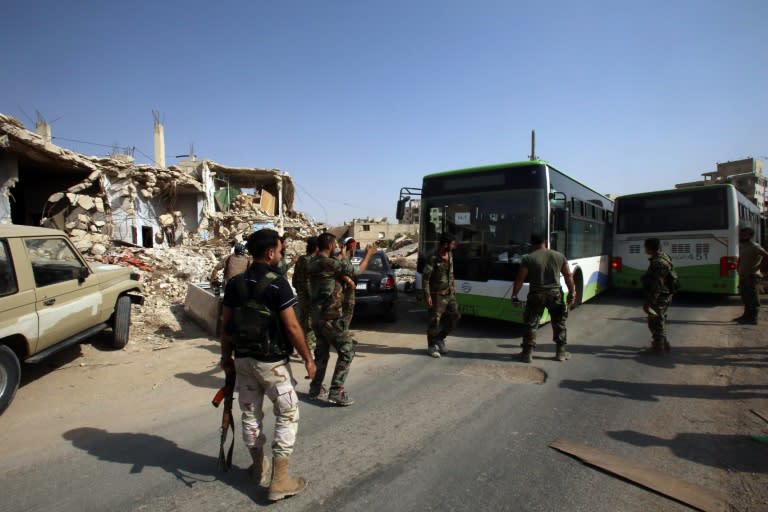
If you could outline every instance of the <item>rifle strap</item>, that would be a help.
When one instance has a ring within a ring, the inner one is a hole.
[[[250,295],[245,274],[239,274],[233,278],[237,292],[241,302],[244,303],[252,297],[258,300],[261,300],[261,296],[269,285],[276,279],[280,276],[279,275],[270,271],[258,281],[255,287],[253,295]]]
[[[225,418],[223,421],[222,430],[223,428],[218,461],[218,467],[222,472],[226,472],[232,467],[232,462],[235,438],[235,430],[231,404],[231,398],[229,398],[230,404],[225,404],[225,408],[223,414]],[[226,434],[226,430],[232,430],[232,439],[229,448],[225,455]],[[228,423],[228,427],[223,425]]]

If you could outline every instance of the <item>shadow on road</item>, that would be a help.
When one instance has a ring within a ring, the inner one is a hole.
[[[677,320],[668,318],[665,323],[668,325],[671,324],[696,325],[705,325],[738,326],[738,324],[730,320]],[[611,317],[605,319],[615,321],[629,321],[637,323],[647,324],[648,321],[646,316],[640,316],[638,317],[625,317],[621,318],[617,317]]]
[[[589,381],[569,380],[560,381],[559,387],[580,392],[626,399],[655,402],[660,400],[660,397],[669,397],[703,399],[722,400],[764,399],[768,398],[768,383],[756,385],[708,385],[641,383],[602,379],[594,379]]]
[[[192,373],[188,372],[175,374],[175,377],[183,380],[194,386],[211,389],[218,389],[224,385],[225,376],[223,371],[217,364],[207,370],[197,373]]]
[[[569,344],[567,349],[574,354],[593,355],[600,358],[623,360],[634,360],[638,363],[661,368],[673,368],[677,365],[698,365],[718,367],[722,366],[733,367],[751,367],[768,369],[768,347],[764,346],[719,347],[705,346],[673,346],[671,354],[660,354],[644,353],[641,346],[629,346],[617,345],[609,346]]]
[[[231,470],[222,474],[217,468],[217,458],[197,453],[181,448],[175,443],[160,436],[138,433],[111,433],[99,428],[82,427],[65,432],[62,436],[74,446],[103,461],[131,465],[130,474],[139,474],[147,467],[157,467],[169,473],[190,488],[196,484],[220,481],[236,489],[259,505],[266,505],[270,503],[267,499],[266,489],[259,488],[251,482],[246,471]]]
[[[39,363],[30,364],[21,362],[22,366],[20,388],[48,374],[59,370],[63,370],[71,367],[73,362],[81,357],[82,353],[79,343],[65,348],[53,354]]]
[[[619,441],[641,447],[660,446],[668,447],[677,457],[689,460],[696,463],[732,471],[755,473],[768,473],[768,448],[759,446],[748,435],[736,435],[693,433],[679,433],[672,439],[666,439],[630,430],[606,432],[608,436]]]
[[[674,296],[672,303],[672,309],[675,305],[682,306],[687,306],[701,308],[712,308],[724,306],[736,306],[741,307],[741,302],[738,296],[708,294],[698,293],[679,293]],[[643,304],[644,298],[642,292],[633,290],[622,290],[610,289],[590,301],[589,304],[620,306],[628,306],[637,305],[638,309]]]

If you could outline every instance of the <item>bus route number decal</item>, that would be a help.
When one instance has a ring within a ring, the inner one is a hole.
[[[455,224],[458,225],[466,225],[470,224],[471,220],[471,216],[470,212],[456,212],[455,215]]]

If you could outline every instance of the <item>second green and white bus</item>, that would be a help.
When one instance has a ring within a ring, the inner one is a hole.
[[[660,238],[662,250],[671,256],[680,280],[681,291],[717,294],[738,294],[738,278],[736,270],[738,255],[738,231],[741,226],[754,228],[756,234],[760,233],[760,213],[756,205],[729,184],[722,184],[651,192],[621,196],[615,201],[615,226],[613,256],[611,263],[613,287],[621,289],[641,289],[640,277],[648,267],[648,257],[644,251],[644,239]]]
[[[457,300],[462,313],[475,316],[522,322],[523,306],[511,304],[511,291],[522,257],[532,249],[529,241],[532,233],[537,232],[546,236],[550,247],[564,253],[569,260],[576,282],[577,304],[590,299],[605,289],[609,285],[610,243],[613,204],[611,200],[563,173],[545,161],[536,160],[456,170],[427,175],[423,179],[420,205],[419,264],[415,285],[419,288],[423,258],[435,250],[441,233],[448,232],[456,236],[458,246],[454,252],[454,267]],[[527,283],[518,296],[523,302],[528,292]],[[397,216],[402,212],[403,190]],[[413,193],[416,189],[402,189]]]

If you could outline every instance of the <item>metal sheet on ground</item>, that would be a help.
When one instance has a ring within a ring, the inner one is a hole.
[[[616,456],[605,453],[585,445],[574,442],[564,438],[557,438],[549,446],[559,451],[576,457],[586,463],[633,482],[641,486],[693,507],[704,512],[724,512],[730,509],[726,500],[711,490],[681,480],[644,465]]]
[[[751,412],[759,417],[765,421],[768,422],[768,411],[754,409],[750,409]]]

